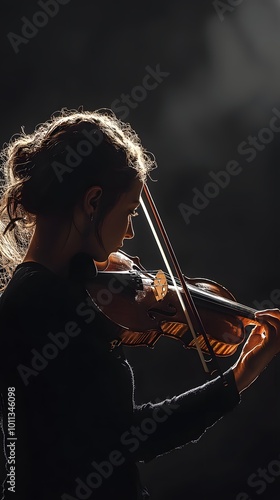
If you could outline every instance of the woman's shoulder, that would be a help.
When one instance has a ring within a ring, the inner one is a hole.
[[[0,312],[12,307],[16,310],[32,307],[47,307],[51,306],[56,307],[65,301],[69,301],[71,297],[78,293],[74,284],[67,280],[57,275],[41,264],[36,262],[26,261],[18,265],[15,269],[13,275],[10,280],[0,298]]]
[[[46,290],[46,287],[53,287],[57,282],[56,276],[45,267],[37,262],[23,262],[15,268],[13,275],[7,285],[1,297],[1,301],[10,298],[19,294],[23,298],[27,294],[32,294],[32,292],[39,294]]]

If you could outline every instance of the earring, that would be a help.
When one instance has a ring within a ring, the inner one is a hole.
[[[92,213],[90,216],[90,222],[93,222],[94,218],[94,214]]]

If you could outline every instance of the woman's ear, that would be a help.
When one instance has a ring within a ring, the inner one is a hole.
[[[91,218],[96,210],[100,199],[102,195],[102,188],[99,186],[93,186],[89,188],[85,194],[84,199],[84,208],[88,216]]]

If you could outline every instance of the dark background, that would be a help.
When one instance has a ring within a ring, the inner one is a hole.
[[[238,302],[260,309],[264,307],[279,307],[280,273],[279,264],[279,179],[280,133],[263,131],[280,107],[280,2],[275,0],[254,0],[215,2],[201,0],[148,2],[99,2],[64,0],[56,14],[40,17],[40,2],[7,0],[1,2],[1,145],[24,126],[27,133],[62,107],[92,109],[114,106],[116,114],[136,128],[145,147],[156,155],[158,166],[149,185],[183,271],[190,277],[206,277],[221,283],[234,294]],[[275,358],[254,385],[242,395],[241,405],[205,433],[200,440],[139,467],[153,500],[210,499],[221,500],[278,499],[280,487],[280,453],[279,420],[280,360]],[[184,349],[181,343],[163,337],[154,348],[126,348],[127,354],[135,373],[137,403],[169,397],[206,381],[197,352]],[[164,266],[142,213],[135,222],[136,236],[124,249],[132,255],[138,255],[146,268],[158,269]],[[224,172],[231,159],[239,164],[240,174],[229,177],[227,185],[209,187],[210,172]],[[20,42],[16,54],[9,32],[23,37],[24,17],[45,25]],[[165,75],[154,89],[143,91],[143,80],[150,68],[156,70],[157,65]],[[188,218],[186,206],[192,207],[197,193],[204,195],[200,208]],[[258,137],[258,144],[250,154],[245,151],[249,136]],[[221,367],[226,370],[236,359],[237,354],[221,361]],[[123,93],[130,96],[130,105],[121,103]],[[252,485],[247,482],[250,474],[255,474]],[[260,480],[263,468],[268,475]],[[280,126],[280,117],[274,124]]]

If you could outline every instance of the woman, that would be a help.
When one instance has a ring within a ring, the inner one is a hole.
[[[224,374],[225,384],[220,377],[197,388],[156,404],[135,405],[133,374],[120,346],[114,348],[121,329],[101,312],[87,292],[96,277],[97,269],[105,268],[109,255],[121,248],[125,239],[133,237],[132,217],[136,216],[143,186],[155,164],[130,126],[119,121],[109,109],[92,112],[63,110],[28,136],[24,132],[12,140],[2,152],[4,180],[2,191],[1,214],[1,248],[3,291],[0,301],[0,354],[3,427],[5,433],[6,477],[4,488],[7,497],[15,491],[22,500],[79,499],[97,499],[134,500],[149,497],[138,476],[137,461],[146,461],[200,437],[205,430],[238,404],[241,392],[250,385],[280,349],[280,310],[258,312],[257,317],[264,327],[256,327],[248,339],[236,364]]]

